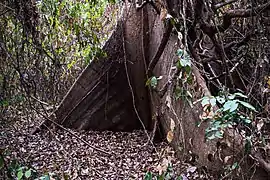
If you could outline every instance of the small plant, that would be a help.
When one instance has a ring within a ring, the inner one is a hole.
[[[238,93],[230,94],[227,95],[223,94],[219,96],[214,97],[214,96],[209,97],[205,97],[201,99],[201,104],[203,107],[203,113],[200,118],[203,120],[211,120],[209,126],[206,130],[206,135],[207,139],[209,139],[222,138],[224,133],[225,129],[234,125],[242,124],[244,125],[248,125],[251,123],[251,119],[246,115],[243,113],[243,110],[247,110],[256,111],[256,110],[251,104],[239,99],[245,99],[248,97],[239,92]],[[215,111],[214,107],[221,107],[216,110]]]
[[[26,179],[30,179],[28,178],[33,177],[33,173],[36,173],[34,170],[25,166],[21,166],[23,167],[19,167],[16,171],[17,171],[17,174],[16,175],[18,180]]]
[[[55,174],[51,173],[45,173],[44,175],[40,176],[37,171],[32,168],[31,168],[20,163],[19,162],[17,159],[14,159],[9,162],[5,160],[5,158],[8,154],[8,152],[4,150],[0,151],[0,172],[4,173],[2,174],[5,178],[5,173],[8,178],[8,179],[25,180],[29,179],[34,180],[50,180],[51,178],[56,179],[60,179]],[[64,179],[69,179],[65,177],[64,177]]]
[[[145,174],[144,180],[172,180],[170,179],[182,180],[182,176],[177,177],[175,174],[171,165],[169,165],[166,170],[166,171],[163,172],[159,175],[153,173],[149,171]]]
[[[224,177],[231,175],[233,172],[234,171],[238,169],[239,167],[239,166],[238,162],[233,163],[232,165],[228,165],[224,167],[225,172],[224,173]]]
[[[192,98],[192,93],[188,90],[191,88],[189,88],[192,84],[193,83],[193,79],[191,67],[191,59],[187,51],[186,50],[178,49],[176,53],[178,57],[179,61],[178,59],[176,66],[179,71],[179,74],[177,78],[178,80],[175,89],[175,94],[176,100],[180,99],[180,98],[188,101],[192,108],[192,102],[191,104]]]
[[[153,76],[149,78],[146,82],[146,86],[148,86],[154,89],[156,89],[157,85],[158,85],[158,81],[162,79],[162,76],[158,77]]]
[[[33,169],[26,166],[21,165],[16,159],[12,160],[8,165],[4,158],[4,156],[5,155],[1,154],[0,161],[0,170],[6,171],[8,177],[14,179],[20,180],[27,179],[32,179],[36,177],[37,177],[37,172]]]

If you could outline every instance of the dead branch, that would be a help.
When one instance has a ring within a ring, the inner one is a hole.
[[[205,83],[205,82],[199,71],[199,69],[195,66],[193,64],[192,69],[192,71],[194,75],[196,78],[198,85],[202,88],[202,92],[204,96],[206,96],[210,97],[211,95],[211,94]]]
[[[227,5],[238,1],[239,0],[224,0],[224,1],[214,5],[214,9],[216,10],[220,8],[222,8],[222,7]]]
[[[233,47],[239,47],[247,43],[251,38],[254,34],[252,34],[251,32],[247,34],[242,40],[238,41],[233,41],[225,45],[224,48],[225,52],[227,52]]]
[[[256,8],[252,9],[242,9],[230,10],[225,13],[223,17],[223,23],[219,25],[216,27],[215,25],[211,25],[205,22],[201,24],[201,27],[207,35],[211,35],[215,34],[219,32],[223,32],[229,28],[229,27],[232,23],[232,19],[237,18],[245,18],[259,15],[260,14],[265,11],[270,9],[270,2],[268,2]]]

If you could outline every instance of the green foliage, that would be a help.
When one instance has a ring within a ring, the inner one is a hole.
[[[2,53],[0,57],[0,113],[6,112],[7,107],[12,106],[14,111],[18,109],[25,111],[28,107],[29,103],[25,103],[25,99],[18,100],[19,97],[27,97],[27,101],[31,100],[30,95],[50,104],[54,104],[58,102],[66,92],[83,68],[93,60],[106,54],[101,50],[103,37],[102,30],[102,23],[103,13],[108,1],[106,0],[99,1],[91,0],[65,0],[61,1],[55,0],[42,0],[32,4],[30,0],[20,3],[24,1],[3,1],[3,13],[7,7],[7,12],[1,15],[0,26],[5,27],[0,30]],[[9,10],[14,8],[14,12]],[[12,114],[11,112],[5,114]],[[36,102],[31,104],[35,105]]]
[[[146,83],[146,86],[149,86],[155,89],[157,87],[158,81],[157,77],[153,76],[154,77],[149,78]]]
[[[238,169],[239,167],[239,163],[238,162],[234,162],[232,165],[228,165],[224,167],[225,173],[224,171],[224,176],[228,176],[230,174],[234,171]]]
[[[178,176],[177,178],[177,176],[173,170],[172,166],[169,165],[166,170],[166,171],[161,173],[160,175],[153,173],[149,171],[145,174],[144,180],[172,180],[170,179],[182,180],[182,176]]]
[[[25,99],[23,95],[16,95],[16,96],[9,98],[11,99],[6,99],[0,100],[0,107],[8,107],[10,105],[20,103],[25,101]]]
[[[213,97],[206,97],[202,98],[201,103],[202,106],[204,111],[202,116],[201,117],[202,120],[211,120],[209,126],[206,130],[206,137],[209,139],[222,138],[225,129],[234,125],[242,124],[247,126],[251,123],[251,119],[247,116],[242,113],[243,110],[256,111],[256,110],[251,104],[239,99],[245,99],[248,97],[240,93],[236,93],[232,94],[228,94],[228,95],[223,94],[219,96]],[[220,107],[217,111],[212,108],[216,106]]]
[[[175,89],[175,95],[176,99],[182,98],[183,100],[187,100],[190,105],[191,106],[192,106],[192,102],[191,104],[192,98],[192,94],[189,90],[189,86],[192,85],[193,79],[192,73],[191,70],[191,59],[187,51],[186,50],[178,49],[176,53],[179,59],[176,65],[179,71],[179,74],[177,83]]]
[[[74,60],[84,60],[87,64],[95,57],[102,55],[102,52],[100,48],[100,42],[98,36],[101,29],[101,23],[99,20],[103,13],[104,9],[106,5],[106,1],[70,0],[65,0],[61,1],[53,0],[45,0],[39,2],[38,6],[41,22],[40,26],[38,28],[43,34],[44,38],[42,42],[42,47],[49,52],[53,52],[52,56],[53,55],[59,57],[59,62],[68,64],[69,68],[74,64]]]
[[[154,89],[156,89],[157,85],[158,85],[158,81],[162,79],[162,76],[158,77],[152,76],[154,77],[151,77],[147,80],[145,85],[150,87]]]
[[[177,65],[179,69],[184,67],[188,67],[189,70],[191,66],[191,59],[189,55],[185,50],[179,49],[177,51],[178,58],[179,56],[179,60],[177,64]]]
[[[30,168],[27,166],[25,166],[22,164],[16,159],[14,159],[10,161],[6,161],[5,158],[8,154],[9,155],[8,151],[2,151],[4,152],[0,152],[0,171],[6,172],[8,177],[12,179],[23,180],[29,179],[40,180],[50,180],[50,177],[52,177],[55,179],[59,179],[56,175],[49,173],[47,173],[41,176],[39,176],[38,172],[32,168]]]

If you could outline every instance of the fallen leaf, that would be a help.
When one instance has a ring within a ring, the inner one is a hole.
[[[162,8],[160,14],[160,20],[163,21],[164,21],[167,16],[168,12],[167,14],[167,9],[166,8]]]
[[[191,168],[190,166],[187,170],[187,172],[189,172],[194,173],[197,169],[197,167],[193,166]]]
[[[230,155],[232,156],[226,156],[224,159],[224,163],[227,164],[228,164],[229,160],[234,156]]]
[[[170,144],[172,142],[174,135],[172,131],[168,131],[167,136],[167,140]]]
[[[257,127],[258,131],[260,131],[264,124],[264,121],[262,119],[258,121],[260,122],[257,123]]]

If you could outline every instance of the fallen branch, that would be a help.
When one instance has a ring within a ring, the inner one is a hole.
[[[41,104],[48,106],[51,106],[49,104],[43,101],[42,101],[35,97],[31,95],[30,96],[31,98],[35,100]]]
[[[254,34],[253,35],[250,31],[242,40],[238,41],[233,41],[225,45],[224,48],[225,52],[227,52],[233,47],[237,47],[237,48],[247,43],[251,38]]]

